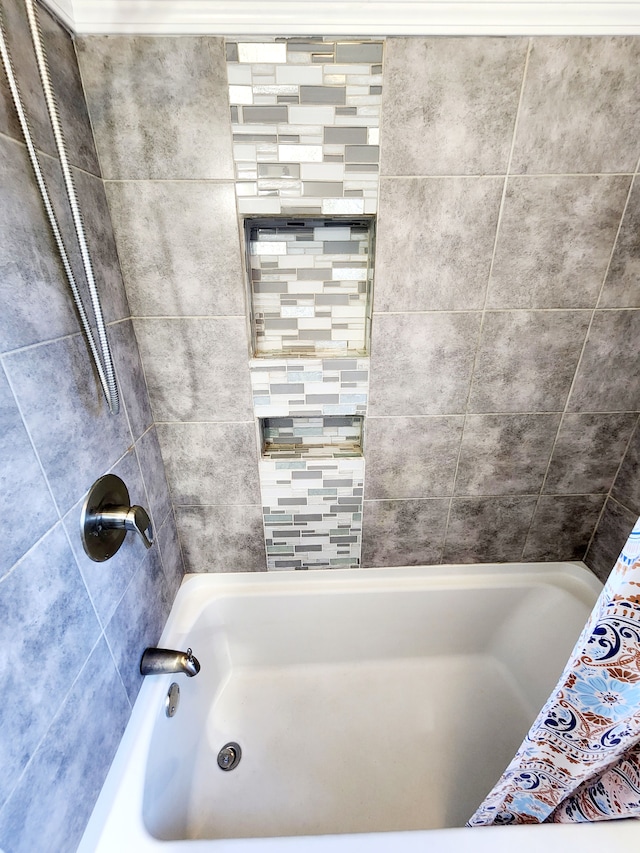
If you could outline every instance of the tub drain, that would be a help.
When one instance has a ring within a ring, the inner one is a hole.
[[[219,752],[217,758],[218,766],[225,771],[229,771],[235,768],[241,759],[242,752],[239,744],[232,742],[228,742]]]

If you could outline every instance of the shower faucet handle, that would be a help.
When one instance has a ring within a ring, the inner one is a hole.
[[[101,525],[103,529],[122,529],[135,532],[140,536],[147,549],[151,548],[153,543],[153,532],[149,515],[143,507],[135,505],[133,506],[120,506],[107,508],[96,514],[95,519],[97,524]]]
[[[143,507],[136,505],[131,506],[128,490],[121,479],[109,473],[95,482],[88,494],[81,513],[81,529],[83,546],[87,554],[92,560],[100,562],[108,559],[115,554],[124,541],[127,531],[132,531],[139,535],[147,549],[152,547],[154,541],[152,524],[148,513]]]

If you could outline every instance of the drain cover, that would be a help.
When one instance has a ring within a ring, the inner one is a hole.
[[[242,753],[240,746],[234,742],[228,742],[219,752],[217,758],[218,765],[222,770],[227,771],[234,769],[240,761]]]

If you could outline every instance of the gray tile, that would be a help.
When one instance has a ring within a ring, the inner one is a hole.
[[[95,480],[116,462],[131,443],[131,436],[124,410],[115,416],[110,413],[92,371],[86,345],[79,335],[4,356],[4,365],[60,512],[66,513]]]
[[[132,321],[128,319],[108,327],[107,332],[116,372],[121,399],[124,403],[134,439],[138,439],[149,427],[153,421],[146,383]]]
[[[368,137],[368,131],[367,127],[345,127],[339,126],[335,127],[329,126],[324,126],[324,140],[325,144],[333,144],[366,145]]]
[[[29,118],[31,131],[36,147],[51,154],[55,154],[55,145],[39,77],[24,4],[18,0],[5,0],[2,5],[2,12],[7,41],[24,106]],[[20,141],[23,139],[3,67],[0,62],[0,131]]]
[[[607,493],[610,489],[637,419],[634,413],[592,414],[567,414],[563,418],[551,460],[544,488],[545,494],[590,494]]]
[[[6,351],[78,331],[78,323],[64,274],[33,177],[25,150],[21,145],[0,137],[0,230],[4,236],[0,243],[0,351]],[[61,176],[58,165],[47,159],[47,178],[51,178],[50,191],[53,198],[62,192]],[[46,311],[35,311],[33,305],[46,305]]]
[[[594,495],[574,495],[572,496],[542,496],[536,509],[523,554],[523,561],[548,561],[579,560],[583,559],[606,496]]]
[[[117,748],[130,714],[130,708],[125,691],[105,642],[102,638],[88,658],[79,677],[53,720],[51,727],[14,792],[0,813],[0,846],[12,853],[56,853],[75,850],[80,840]],[[61,699],[60,690],[55,690],[57,697]]]
[[[519,497],[453,498],[451,510],[442,562],[451,564],[460,563],[507,562],[520,560],[533,514],[537,501],[537,497]]]
[[[157,543],[160,551],[164,572],[167,582],[167,588],[169,599],[173,601],[184,576],[184,567],[183,558],[173,512],[171,512],[160,529],[157,533]]]
[[[455,495],[499,495],[536,494],[540,491],[560,422],[560,415],[503,414],[499,415],[467,415],[460,452],[455,488]]]
[[[601,172],[629,172],[634,170],[640,151],[640,106],[635,95],[640,85],[640,42],[634,37],[572,37],[567,38],[543,37],[533,39],[524,89],[511,168],[512,172],[548,173]]]
[[[0,550],[0,577],[59,519],[54,502],[4,373],[0,365],[0,516],[3,520],[4,529],[3,544]],[[28,511],[28,523],[25,523],[25,511]]]
[[[469,406],[470,412],[542,412],[563,410],[579,358],[591,314],[587,311],[511,311],[511,312],[486,312],[475,368]]]
[[[640,307],[640,246],[637,236],[640,231],[640,180],[636,177],[632,188],[603,289],[598,305],[601,308],[624,307]]]
[[[433,497],[451,495],[464,419],[463,415],[450,417],[386,418],[368,418],[366,424],[366,439],[365,452],[366,466],[365,495],[366,499]]]
[[[640,516],[640,429],[636,427],[623,460],[611,491],[611,496],[624,506]]]
[[[154,547],[148,551],[142,563],[136,572],[105,630],[105,634],[122,680],[124,684],[129,702],[133,704],[142,682],[139,667],[141,657],[146,647],[157,645],[171,607],[167,583],[158,550]],[[145,607],[141,609],[140,602],[145,602]]]
[[[288,108],[284,105],[268,105],[266,106],[243,106],[242,111],[243,123],[263,123],[267,124],[288,123]]]
[[[174,423],[158,425],[158,433],[173,498],[176,505],[210,504],[258,504],[260,499],[255,428],[254,423]]]
[[[502,178],[451,178],[382,180],[380,190],[379,228],[377,238],[374,306],[376,311],[405,311],[461,309],[479,309],[483,307],[490,269],[503,184]]]
[[[192,420],[205,421],[235,421],[248,420],[253,417],[249,378],[247,334],[245,318],[168,319],[135,319],[134,325],[147,380],[152,409],[156,421]]]
[[[128,317],[130,313],[112,227],[110,214],[103,182],[99,179],[78,170],[73,170],[73,175],[90,253],[97,286],[105,321],[110,322]],[[91,316],[91,301],[84,287],[85,276],[78,249],[74,248],[70,253],[77,281],[83,290],[83,299],[87,313]],[[70,221],[67,227],[69,234],[73,233]],[[70,240],[65,242],[69,246],[74,245]],[[61,215],[58,221],[63,222]],[[67,204],[66,199],[61,204]]]
[[[165,467],[155,427],[144,434],[136,443],[136,449],[149,502],[149,509],[151,513],[155,531],[159,528],[172,509],[172,501],[166,476]],[[135,502],[140,503],[142,496]]]
[[[132,314],[140,316],[244,315],[244,283],[233,184],[217,184],[192,181],[188,182],[111,182],[106,185],[122,269]]]
[[[104,179],[201,179],[232,178],[231,133],[223,39],[214,37],[90,36],[77,39],[78,57]]]
[[[346,89],[343,87],[316,86],[300,85],[300,104],[311,104],[344,105],[346,102]]]
[[[534,178],[509,178],[488,294],[487,305],[494,308],[566,308],[595,306],[611,254],[629,187],[630,178],[617,176],[546,176]]]
[[[146,549],[140,538],[129,533],[118,551],[107,563],[93,561],[85,554],[80,535],[80,521],[82,509],[86,495],[83,495],[76,505],[64,516],[63,522],[79,568],[95,609],[103,626],[107,624],[133,576],[146,555]],[[145,504],[144,485],[136,453],[132,449],[109,471],[120,478],[126,483],[132,503]]]
[[[213,572],[266,571],[266,559],[261,506],[198,506],[198,507],[176,507],[176,519],[187,572]]]
[[[382,175],[418,175],[503,174],[506,170],[527,51],[527,40],[519,38],[432,38],[391,38],[386,43],[385,82],[383,94],[382,153]]]
[[[364,502],[362,553],[362,567],[375,567],[437,564],[440,560],[450,502],[448,498],[427,500],[389,500]]]
[[[464,413],[480,324],[480,313],[453,313],[374,315],[372,334],[372,373],[369,410],[371,415],[451,414]]]
[[[0,758],[3,770],[0,779],[0,803],[10,794],[38,743],[47,730],[61,700],[80,671],[87,653],[98,639],[100,628],[62,526],[58,523],[0,584],[0,645],[3,650],[0,665],[0,677],[6,696],[0,708],[0,725],[3,735],[0,741]],[[25,673],[37,673],[37,677],[25,677]]]
[[[365,64],[382,62],[383,52],[383,43],[352,43],[347,42],[336,44],[336,64],[348,63]]]
[[[615,564],[637,520],[637,514],[619,504],[610,497],[606,502],[605,507],[594,536],[584,561],[604,584]]]
[[[640,363],[637,356],[637,342],[640,338],[640,310],[599,310],[595,312],[568,406],[569,411],[595,412],[610,411],[637,411],[640,407]]]
[[[69,159],[72,164],[95,175],[101,175],[80,74],[72,37],[46,10],[39,6],[38,14],[46,52],[52,85],[55,95]]]

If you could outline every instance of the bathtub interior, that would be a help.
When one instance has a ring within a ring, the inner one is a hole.
[[[151,835],[160,840],[266,837],[461,827],[503,771],[555,683],[597,597],[599,583],[584,569],[564,563],[561,569],[530,565],[513,572],[463,567],[425,574],[369,571],[369,583],[351,583],[348,577],[297,583],[295,577],[222,584],[191,624],[180,616],[181,596],[162,643],[191,645],[203,665],[199,677],[181,681],[182,697],[178,714],[170,720],[158,709],[146,770],[142,819]],[[228,741],[237,741],[244,751],[239,766],[227,773],[217,767],[216,754]],[[179,595],[197,597],[199,578],[188,579]]]

